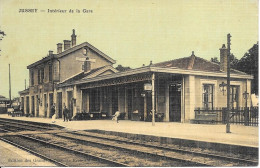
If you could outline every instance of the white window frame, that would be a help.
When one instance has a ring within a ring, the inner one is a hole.
[[[218,107],[218,103],[216,98],[217,88],[217,80],[204,79],[200,79],[200,93],[201,97],[203,93],[203,87],[206,83],[207,84],[213,85],[213,108]],[[202,100],[202,97],[201,99],[199,105],[200,103],[200,107],[204,107]]]
[[[243,95],[241,94],[243,94],[242,90],[243,84],[243,82],[239,81],[230,81],[230,85],[237,86],[239,86],[239,91],[238,89],[239,93],[239,96],[238,103],[240,107],[243,107],[242,101]]]

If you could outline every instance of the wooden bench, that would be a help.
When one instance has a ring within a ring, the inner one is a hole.
[[[162,122],[164,118],[164,113],[155,113],[155,122]],[[147,117],[146,121],[151,122],[152,120],[152,114],[149,114]]]
[[[89,112],[89,115],[91,119],[104,119],[108,118],[108,116],[106,112]]]

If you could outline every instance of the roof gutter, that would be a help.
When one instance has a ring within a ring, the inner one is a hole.
[[[72,83],[66,84],[62,84],[58,85],[58,87],[62,87],[76,85],[93,82],[109,79],[110,79],[137,74],[149,72],[169,73],[172,74],[192,75],[199,76],[204,76],[219,77],[226,78],[226,73],[220,72],[212,72],[200,71],[188,70],[176,68],[165,68],[157,67],[147,66],[145,67],[137,68],[132,70],[116,73],[104,76],[100,76],[92,78],[87,79],[83,79],[76,81]],[[231,78],[242,79],[253,79],[253,77],[252,75],[232,74],[231,73]]]

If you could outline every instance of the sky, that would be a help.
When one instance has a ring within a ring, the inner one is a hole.
[[[0,30],[4,31],[6,35],[0,42],[1,55],[0,58],[0,94],[9,98],[8,64],[11,63],[11,75],[12,97],[19,96],[18,91],[24,90],[25,86],[25,78],[28,86],[29,82],[29,73],[26,67],[30,64],[46,56],[49,50],[57,51],[56,43],[63,43],[63,40],[70,40],[73,28],[75,29],[77,37],[77,44],[88,42],[118,62],[115,67],[119,64],[135,68],[149,64],[150,60],[154,63],[171,60],[178,58],[190,56],[193,50],[196,56],[209,60],[213,57],[219,57],[219,49],[222,45],[227,43],[227,34],[231,33],[231,51],[239,60],[258,40],[258,0],[123,0],[125,1],[117,0],[0,0]],[[66,13],[49,13],[48,10],[67,10]],[[18,12],[22,9],[37,9],[37,12]],[[83,10],[88,10],[93,11],[90,13],[84,13]],[[73,10],[73,13],[68,11]]]

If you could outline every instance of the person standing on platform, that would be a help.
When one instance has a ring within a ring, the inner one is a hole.
[[[118,119],[120,115],[120,112],[118,111],[116,111],[112,119],[112,120],[116,120],[117,124],[118,123]]]
[[[64,107],[63,112],[64,122],[67,121],[68,121],[68,108],[67,110],[66,106],[64,102]]]
[[[51,108],[52,122],[53,123],[55,123],[56,115],[55,111],[56,109],[55,110],[56,106],[55,108],[55,102]]]

